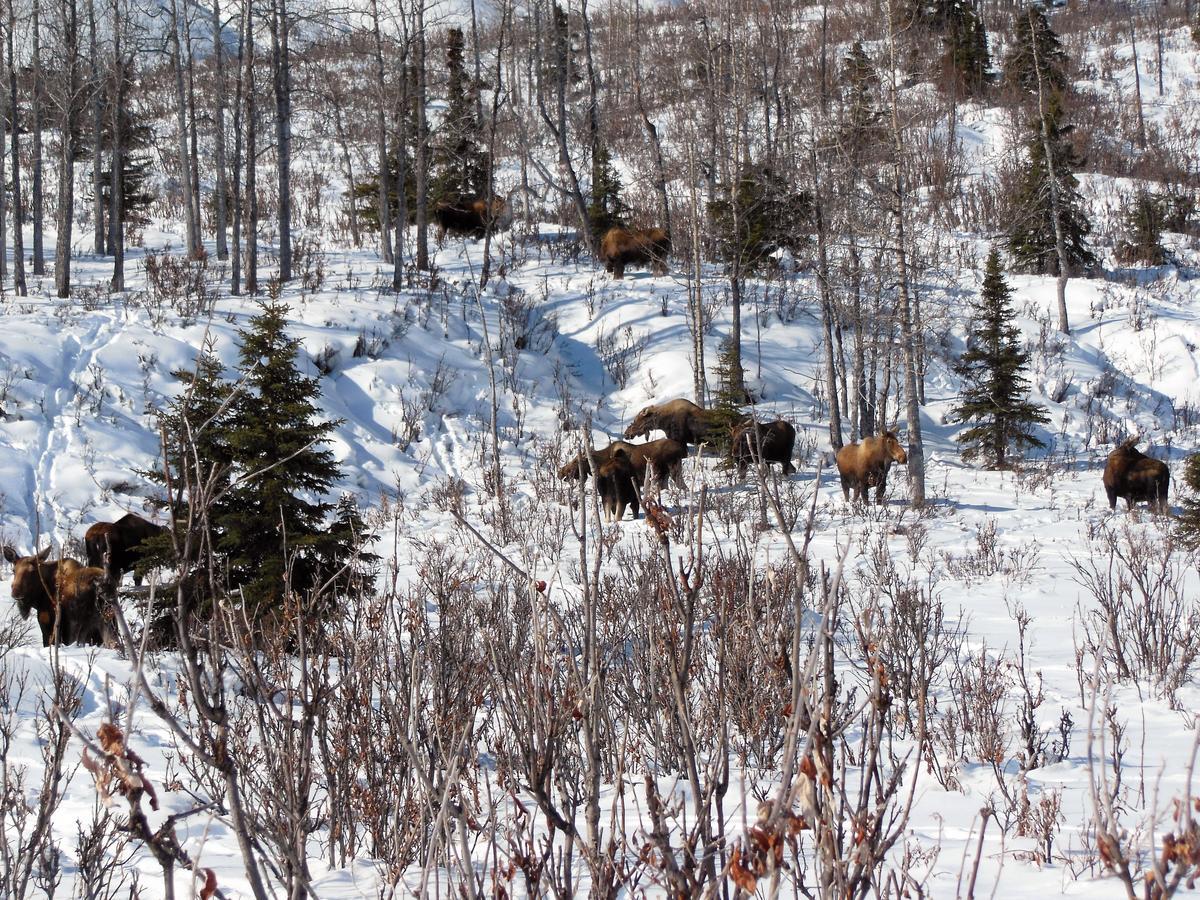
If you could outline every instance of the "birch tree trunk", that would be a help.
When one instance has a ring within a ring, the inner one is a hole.
[[[247,1],[245,32],[245,88],[246,108],[245,112],[246,148],[244,187],[246,211],[245,260],[245,273],[246,291],[251,295],[258,295],[258,247],[257,243],[258,209],[256,175],[257,149],[256,145],[257,113],[255,99],[253,18]]]
[[[907,251],[906,214],[907,198],[902,170],[903,136],[899,120],[897,68],[899,64],[896,46],[896,0],[888,0],[888,33],[889,53],[890,117],[892,144],[892,212],[895,225],[895,252],[898,281],[900,329],[904,362],[905,405],[907,424],[910,504],[918,509],[925,504],[925,465],[917,383],[918,372],[917,337],[914,332],[908,257]]]
[[[27,291],[24,264],[24,253],[23,232],[24,214],[21,190],[20,126],[18,99],[18,75],[14,53],[14,35],[16,24],[14,0],[8,0],[8,24],[6,44],[9,86],[9,103],[13,127],[10,136],[12,175],[13,271],[14,290],[18,296],[27,296]]]
[[[106,248],[105,210],[102,187],[103,147],[102,135],[103,113],[103,94],[99,70],[99,60],[95,8],[95,0],[88,0],[88,5],[90,88],[92,95],[92,176],[94,231],[94,253],[98,256],[104,255]]]
[[[291,86],[287,0],[274,0],[272,7],[272,45],[273,81],[276,109],[279,247],[279,280],[286,283],[292,279],[292,219],[290,185],[291,139]]]
[[[182,44],[180,35],[179,0],[172,0],[171,11],[171,56],[175,85],[176,101],[175,106],[178,149],[180,164],[180,181],[184,195],[184,209],[186,232],[186,241],[189,257],[196,258],[199,236],[196,231],[196,199],[193,193],[193,182],[191,174],[191,157],[187,116],[188,103],[185,87]]]
[[[226,153],[225,108],[226,83],[223,56],[223,35],[219,0],[213,0],[212,14],[213,24],[213,44],[215,84],[215,108],[213,113],[214,147],[216,173],[215,196],[215,247],[218,260],[226,260],[229,255],[227,235],[228,215],[227,205],[228,195],[228,182]]]
[[[429,271],[428,232],[428,206],[427,199],[428,185],[429,135],[427,121],[427,76],[426,65],[425,0],[415,0],[415,18],[414,39],[416,78],[416,125],[414,166],[416,214],[416,267],[422,271]]]
[[[1066,289],[1069,276],[1069,264],[1061,213],[1061,202],[1050,132],[1050,125],[1046,104],[1046,94],[1042,65],[1036,39],[1031,43],[1031,52],[1036,76],[1039,113],[1039,126],[1046,163],[1049,186],[1049,194],[1058,268],[1056,284],[1059,330],[1066,335],[1070,333],[1066,301]],[[1037,31],[1034,25],[1032,7],[1029,12],[1030,33],[1036,35]]]
[[[385,110],[388,106],[386,88],[382,38],[381,33],[378,0],[371,0],[372,27],[374,43],[374,71],[376,95],[375,116],[377,159],[377,213],[379,224],[381,257],[386,264],[394,261],[390,232],[389,167]],[[398,223],[396,227],[403,227],[403,223]],[[402,143],[399,152],[403,153]]]
[[[56,224],[55,287],[58,298],[67,298],[70,294],[71,255],[74,215],[74,169],[78,124],[77,117],[80,89],[78,71],[79,59],[78,36],[78,11],[75,0],[62,0],[60,8],[62,18],[60,57],[59,135],[58,204]]]
[[[32,32],[33,80],[31,106],[33,151],[31,188],[33,225],[32,242],[32,271],[35,276],[45,276],[44,243],[44,223],[43,144],[42,133],[44,124],[41,106],[44,83],[41,63],[40,22],[41,0],[33,0],[32,11]]]

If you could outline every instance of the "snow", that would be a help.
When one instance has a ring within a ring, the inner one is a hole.
[[[881,546],[903,577],[934,585],[949,623],[961,622],[967,654],[1003,657],[1010,717],[1017,707],[1011,662],[1019,648],[1015,610],[1028,611],[1027,670],[1045,695],[1036,722],[1055,739],[1069,716],[1063,756],[1024,775],[1031,803],[1059,796],[1062,816],[1050,861],[1041,858],[1035,836],[1004,836],[993,821],[980,842],[980,809],[994,802],[998,775],[976,759],[950,760],[959,788],[945,789],[923,763],[912,768],[916,800],[904,839],[921,850],[929,896],[959,894],[976,847],[983,846],[977,889],[981,895],[1112,897],[1119,886],[1101,870],[1090,836],[1089,730],[1094,702],[1080,685],[1076,655],[1082,625],[1096,606],[1077,570],[1107,529],[1162,541],[1170,524],[1146,512],[1109,511],[1099,477],[1105,456],[1122,437],[1139,432],[1144,450],[1171,462],[1175,479],[1200,427],[1200,287],[1195,250],[1179,239],[1179,264],[1114,280],[1076,278],[1068,286],[1069,337],[1057,334],[1054,279],[1009,275],[1023,338],[1034,352],[1033,399],[1048,406],[1052,422],[1039,433],[1052,450],[1017,473],[984,472],[962,464],[948,419],[959,385],[941,350],[930,351],[924,422],[931,506],[921,514],[905,507],[906,475],[894,468],[888,505],[867,511],[848,507],[827,462],[831,447],[816,392],[823,376],[813,274],[789,271],[786,284],[800,298],[794,315],[782,317],[770,301],[744,315],[744,352],[763,418],[779,414],[798,426],[799,470],[787,490],[817,493],[813,561],[833,564],[849,546],[849,577],[867,583],[872,546]],[[457,528],[428,498],[451,478],[462,479],[475,500],[483,491],[482,436],[490,432],[490,386],[483,341],[497,357],[502,465],[528,536],[507,549],[537,559],[553,589],[568,597],[576,582],[569,553],[548,559],[532,537],[540,515],[568,510],[566,490],[547,504],[533,481],[542,454],[569,455],[556,437],[591,415],[591,440],[603,446],[647,403],[693,393],[685,278],[635,273],[616,283],[589,262],[554,259],[555,227],[544,225],[536,241],[503,247],[514,263],[474,299],[483,246],[450,239],[435,257],[446,291],[411,289],[394,295],[374,252],[324,245],[328,276],[320,289],[286,288],[292,334],[300,339],[308,373],[320,358],[332,371],[320,377],[322,415],[339,421],[330,446],[344,473],[337,489],[411,509],[398,545],[379,541],[401,580],[418,584],[419,538],[444,537]],[[51,544],[77,556],[86,525],[131,511],[147,515],[158,448],[154,412],[180,389],[172,371],[187,369],[207,339],[231,371],[237,359],[237,332],[257,310],[252,300],[220,294],[210,315],[189,324],[146,297],[141,251],[130,251],[130,294],[86,304],[53,299],[44,283],[27,298],[6,297],[0,344],[0,535],[23,553]],[[194,805],[180,778],[178,740],[135,692],[133,665],[114,650],[40,648],[33,628],[23,644],[0,655],[1,707],[16,724],[10,756],[24,760],[29,785],[38,785],[44,742],[39,732],[57,665],[78,680],[83,696],[76,726],[89,737],[106,721],[131,716],[131,739],[163,801],[154,823]],[[1200,692],[1190,679],[1171,697],[1145,681],[1113,685],[1105,698],[1124,730],[1123,803],[1143,836],[1168,829],[1172,802],[1185,794]],[[920,286],[928,320],[942,322],[946,350],[960,350],[986,242],[958,235],[973,266],[946,268]],[[226,819],[212,811],[180,820],[177,837],[199,866],[213,869],[227,897],[249,897],[240,851]],[[74,740],[68,753],[70,779],[52,828],[65,853],[65,893],[79,877],[73,858],[76,823],[90,821],[98,795]],[[1009,138],[1003,110],[964,108],[957,132],[975,176],[994,169]],[[362,858],[339,870],[314,851],[315,895],[322,898],[377,897],[385,874],[379,861]],[[757,809],[757,793],[779,776],[747,765],[734,772],[724,807],[732,838],[744,834]],[[1152,121],[1167,123],[1195,86],[1195,60],[1174,49],[1165,62],[1171,90],[1146,110]],[[687,477],[749,511],[755,506],[753,487],[735,483],[710,460],[691,458]],[[644,827],[642,779],[626,775],[625,783],[604,785],[602,820],[620,803],[630,803],[628,834]],[[150,688],[174,698],[179,659],[163,653],[148,662]],[[88,254],[81,234],[73,263],[79,284],[103,282],[111,264]],[[403,873],[407,890],[447,889],[455,873],[415,868]],[[634,549],[652,540],[643,519],[606,530],[615,545]],[[1125,180],[1090,174],[1080,180],[1093,201],[1129,190]],[[772,530],[758,537],[752,552],[759,562],[786,560],[784,541]],[[161,875],[147,851],[134,856],[147,896],[161,896]],[[1001,768],[1007,787],[1020,789],[1013,722]],[[145,230],[147,247],[180,246],[179,233],[166,222]],[[710,372],[729,314],[713,300],[717,314],[706,346]],[[670,488],[664,502],[671,515],[688,512],[695,496]],[[687,800],[687,782],[664,776],[657,783],[664,797]],[[1200,577],[1190,562],[1180,583],[1194,608]],[[527,349],[512,350],[514,320],[530,327]],[[704,290],[713,299],[724,290],[719,271],[709,271]],[[627,353],[627,382],[615,381],[613,356]],[[934,693],[943,708],[959,700],[946,681]],[[497,802],[501,823],[518,815],[512,798]],[[190,891],[189,873],[180,871],[176,890]],[[714,526],[711,543],[735,542]]]

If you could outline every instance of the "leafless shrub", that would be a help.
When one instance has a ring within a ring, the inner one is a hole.
[[[995,520],[990,519],[976,528],[976,549],[959,555],[943,550],[942,559],[947,571],[953,577],[970,583],[1000,574],[1012,583],[1021,584],[1028,582],[1040,561],[1040,548],[1036,540],[1028,540],[1015,547],[1005,547],[999,542]]]
[[[599,329],[596,339],[596,349],[606,373],[619,388],[625,388],[631,376],[639,370],[642,354],[648,342],[648,335],[635,336],[632,326],[628,325],[610,332]]]
[[[161,253],[148,253],[143,260],[150,300],[161,310],[164,306],[171,308],[184,324],[190,324],[211,314],[217,296],[210,288],[210,276],[207,256],[192,260],[180,255],[165,252]]]
[[[1118,527],[1100,525],[1091,539],[1089,556],[1070,560],[1077,581],[1091,596],[1097,607],[1082,613],[1083,649],[1100,664],[1104,672],[1119,681],[1135,680],[1149,682],[1166,697],[1173,699],[1178,688],[1190,679],[1200,647],[1200,609],[1185,588],[1185,565],[1168,527],[1139,528],[1126,523]]]

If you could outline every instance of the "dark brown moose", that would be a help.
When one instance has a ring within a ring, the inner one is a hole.
[[[685,445],[698,445],[705,442],[714,444],[721,436],[721,424],[713,412],[705,409],[688,400],[681,398],[664,403],[647,406],[639,412],[623,434],[626,439],[643,436],[656,429],[660,430],[670,439]]]
[[[94,567],[85,567],[74,559],[66,558],[49,562],[50,547],[33,556],[19,556],[10,546],[3,549],[4,558],[13,564],[12,596],[23,619],[32,611],[36,612],[44,646],[50,646],[57,634],[58,643],[115,645],[115,635],[104,613],[106,583],[104,570]]]
[[[1137,436],[1126,440],[1109,455],[1103,475],[1103,483],[1111,509],[1115,509],[1118,499],[1124,498],[1130,510],[1138,502],[1147,502],[1155,509],[1161,512],[1167,512],[1170,477],[1169,468],[1165,463],[1147,456],[1136,449]]]
[[[620,449],[628,455],[633,468],[636,483],[639,487],[645,483],[648,468],[653,470],[655,483],[661,491],[672,477],[677,485],[683,486],[682,462],[687,457],[687,449],[685,445],[668,438],[637,444],[617,440],[605,448],[594,450],[592,454],[598,466],[609,460],[616,450]],[[592,473],[587,454],[579,454],[559,469],[559,476],[564,479],[586,478]]]
[[[617,226],[608,230],[602,237],[599,250],[599,259],[615,279],[622,279],[627,266],[649,267],[655,275],[667,274],[667,261],[671,247],[668,233],[662,228],[633,229]]]
[[[432,215],[437,227],[437,238],[439,245],[443,242],[447,232],[478,238],[483,237],[490,221],[494,230],[502,230],[510,225],[511,215],[508,204],[503,197],[493,197],[490,205],[482,198],[468,198],[455,202],[443,200],[435,204]]]
[[[740,477],[744,479],[748,466],[756,462],[761,451],[761,458],[767,464],[776,462],[781,463],[784,476],[795,473],[792,457],[796,433],[794,427],[785,420],[779,419],[768,423],[745,423],[734,429],[732,437],[732,455]]]
[[[134,585],[141,585],[142,577],[136,567],[144,555],[143,542],[164,532],[164,528],[132,513],[128,513],[115,522],[94,523],[85,533],[85,546],[89,566],[103,568],[105,552],[112,552],[111,567],[118,580],[126,572],[134,570]]]
[[[847,445],[837,452],[836,461],[845,498],[850,501],[852,491],[856,492],[856,499],[869,502],[868,491],[871,487],[876,487],[876,503],[883,503],[887,474],[893,462],[907,464],[907,456],[895,433],[889,430],[878,436],[867,437],[859,443]]]
[[[632,508],[634,520],[639,517],[639,498],[637,485],[635,481],[635,470],[629,455],[624,449],[617,447],[605,462],[598,464],[596,481],[597,489],[602,501],[606,521],[618,521],[624,518],[626,507]]]

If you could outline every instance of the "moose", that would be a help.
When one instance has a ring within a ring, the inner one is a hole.
[[[835,457],[845,500],[850,501],[852,490],[856,493],[856,499],[870,503],[868,492],[871,487],[876,487],[876,503],[883,503],[887,474],[893,462],[907,464],[907,456],[895,433],[891,431],[884,431],[881,435],[864,438],[861,442],[848,445],[840,449]]]
[[[636,485],[645,484],[648,468],[653,470],[656,486],[661,490],[672,477],[677,485],[683,486],[682,462],[687,456],[687,446],[667,438],[635,444],[624,441],[615,441],[606,448],[594,450],[591,454],[599,467],[608,461],[618,449],[627,455],[633,468]],[[559,469],[559,476],[564,479],[587,478],[591,473],[591,467],[587,453],[580,453]]]
[[[110,565],[118,580],[127,572],[133,569],[135,586],[141,586],[142,574],[137,568],[145,554],[144,542],[163,533],[166,529],[132,513],[128,513],[115,522],[98,522],[88,528],[84,537],[88,566],[104,568],[106,552],[111,554]]]
[[[447,232],[478,238],[485,236],[489,223],[495,230],[504,230],[511,222],[511,211],[506,199],[494,195],[490,203],[482,198],[474,197],[461,198],[455,201],[441,200],[434,205],[432,216],[437,226],[437,240],[440,245],[444,240]]]
[[[655,275],[667,275],[666,261],[670,254],[671,244],[669,234],[662,228],[633,229],[622,226],[614,226],[606,231],[600,240],[599,259],[614,279],[623,279],[626,266],[648,266]]]
[[[639,517],[639,499],[634,467],[629,454],[622,447],[616,447],[607,460],[598,464],[596,481],[597,489],[601,499],[606,521],[618,521],[624,518],[626,507],[632,508],[634,520]]]
[[[104,569],[82,565],[71,557],[49,562],[50,546],[33,556],[20,556],[12,547],[4,546],[3,557],[13,564],[12,595],[22,619],[27,619],[31,611],[36,611],[44,647],[49,647],[56,639],[61,644],[86,644],[115,645],[115,635],[104,612],[109,587]]]
[[[749,465],[757,462],[760,457],[764,463],[781,463],[784,476],[789,475],[797,471],[791,461],[795,439],[795,428],[785,420],[778,419],[768,423],[747,422],[736,427],[732,434],[732,455],[740,478],[744,478]]]
[[[685,445],[698,445],[702,443],[713,443],[721,437],[722,425],[712,411],[705,409],[686,399],[680,398],[665,403],[648,406],[639,411],[624,433],[626,439],[643,436],[656,429],[663,431],[667,438]]]
[[[1136,449],[1137,435],[1123,442],[1108,456],[1102,480],[1111,509],[1115,510],[1118,498],[1124,498],[1131,511],[1136,502],[1148,502],[1155,511],[1167,512],[1170,475],[1168,466],[1161,461],[1147,456]]]

